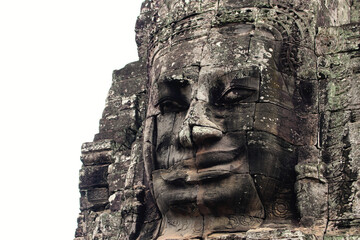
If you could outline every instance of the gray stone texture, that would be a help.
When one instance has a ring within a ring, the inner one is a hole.
[[[85,143],[81,147],[80,194],[80,212],[74,240],[166,239],[251,240],[279,239],[350,240],[360,239],[360,1],[351,0],[144,0],[135,28],[139,60],[113,72],[113,79],[98,130],[93,142]],[[249,90],[239,92],[247,96],[245,100],[239,98],[236,91],[217,96],[222,86],[217,84],[227,78],[242,79]],[[207,161],[222,157],[229,147],[238,160],[217,168]],[[181,89],[177,95],[186,96],[177,104],[159,101],[167,91],[174,91],[180,81]],[[201,149],[210,146],[215,157],[208,156],[203,160]],[[214,175],[227,172],[215,182],[211,182],[212,177],[202,169],[210,169]],[[189,149],[194,149],[192,142],[196,142],[196,162],[192,164]],[[237,199],[226,198],[226,194],[233,194]],[[198,184],[208,178],[210,183]],[[191,89],[186,89],[185,81]]]

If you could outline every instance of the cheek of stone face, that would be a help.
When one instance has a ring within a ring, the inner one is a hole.
[[[166,214],[170,209],[178,214],[187,214],[196,213],[196,201],[198,189],[198,185],[189,185],[180,183],[176,185],[170,184],[164,181],[161,175],[161,170],[155,170],[152,174],[153,179],[154,195],[155,199],[160,210],[162,214]]]
[[[279,181],[287,181],[295,178],[295,173],[294,168],[297,162],[296,148],[292,145],[278,137],[277,137],[272,134],[264,132],[258,131],[249,131],[247,134],[249,163],[250,173],[253,175],[264,175],[270,177]]]
[[[263,207],[254,185],[252,177],[248,174],[235,174],[223,179],[218,179],[207,184],[201,185],[199,186],[199,190],[197,202],[202,207],[205,214],[218,216],[225,215],[234,215],[241,214],[259,218],[263,218]]]
[[[176,163],[178,163],[184,160],[192,158],[193,153],[191,149],[185,149],[181,147],[179,143],[178,135],[185,119],[186,111],[178,113],[168,113],[161,115],[157,115],[157,127],[156,134],[157,132],[156,143],[156,169],[166,169],[172,166]]]
[[[229,108],[219,108],[215,111],[215,121],[223,126],[224,129],[229,132],[250,130],[253,129],[254,123],[255,103],[241,103],[243,104],[236,105]]]
[[[248,153],[250,174],[252,175],[259,195],[267,213],[267,218],[276,217],[285,219],[294,218],[296,210],[294,198],[295,168],[297,161],[296,147],[290,144],[284,140],[269,133],[257,131],[247,133],[248,145]],[[278,209],[277,204],[283,205],[282,210]]]
[[[276,104],[288,109],[294,109],[293,102],[293,98],[295,86],[295,79],[291,76],[286,75],[281,73],[275,68],[273,68],[277,66],[273,66],[264,70],[262,76],[260,86],[260,102],[268,102]]]

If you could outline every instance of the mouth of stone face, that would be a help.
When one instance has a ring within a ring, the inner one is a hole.
[[[155,171],[160,171],[161,178],[166,182],[170,184],[177,185],[180,183],[187,184],[206,184],[206,182],[212,181],[221,178],[225,178],[233,174],[242,174],[249,173],[248,165],[246,156],[236,155],[236,151],[226,152],[208,152],[197,155],[196,159],[191,159],[185,160],[173,166],[168,169],[160,169]]]
[[[228,165],[228,164],[237,159],[240,154],[239,153],[243,152],[236,148],[232,148],[234,149],[215,150],[217,151],[210,150],[212,151],[203,151],[201,150],[196,153],[196,160],[195,158],[196,165],[198,172],[202,172],[206,171],[206,169],[213,171],[217,169],[224,169],[223,165],[224,166]],[[225,168],[225,170],[231,170],[229,168]]]

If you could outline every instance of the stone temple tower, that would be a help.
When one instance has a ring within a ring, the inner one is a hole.
[[[74,240],[167,239],[206,239],[210,240],[263,239],[360,239],[360,11],[360,1],[355,0],[144,0],[135,28],[139,60],[113,72],[113,79],[98,130],[93,142],[82,144],[80,179],[80,212]]]

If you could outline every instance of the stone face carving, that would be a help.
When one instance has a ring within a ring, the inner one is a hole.
[[[114,79],[102,120],[99,133],[93,143],[84,144],[80,182],[82,210],[76,235],[78,239],[300,239],[358,238],[360,233],[359,225],[360,211],[358,191],[359,135],[359,54],[359,20],[356,14],[359,4],[336,1],[333,6],[325,1],[238,1],[230,0],[210,1],[206,0],[172,1],[144,1],[136,28],[140,60],[114,73]],[[339,19],[338,7],[349,20]]]
[[[283,119],[281,112],[285,111],[294,114],[292,101],[295,81],[292,75],[284,75],[278,70],[281,63],[280,55],[283,45],[282,39],[277,39],[270,29],[252,24],[238,23],[211,28],[205,37],[195,40],[183,41],[174,46],[166,46],[153,56],[153,64],[150,71],[151,91],[154,95],[154,101],[149,104],[155,114],[147,117],[153,117],[154,125],[154,154],[152,176],[155,198],[163,217],[163,236],[177,235],[184,237],[199,237],[214,232],[229,232],[244,231],[258,227],[265,221],[282,223],[297,219],[294,191],[296,156],[296,142],[290,132],[281,133],[278,129],[295,124],[291,118]],[[274,87],[280,90],[272,96],[266,92],[274,91]],[[273,109],[271,113],[264,109]]]

